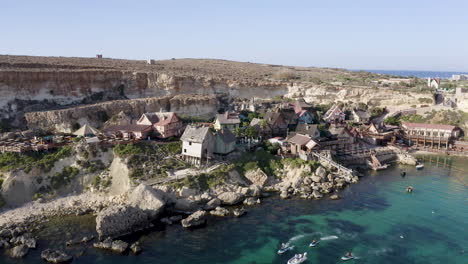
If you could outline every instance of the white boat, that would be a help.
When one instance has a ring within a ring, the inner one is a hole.
[[[421,164],[417,164],[416,167],[417,170],[420,170],[424,168],[424,164],[420,163]]]
[[[319,243],[319,241],[315,241],[317,242],[311,242],[309,245],[309,247],[316,247]]]
[[[281,248],[276,252],[280,255],[286,252],[294,249],[294,246],[290,246],[287,244],[282,244]]]
[[[350,260],[356,258],[353,256],[344,256],[340,258],[342,259],[340,260],[345,261]]]
[[[289,260],[288,260],[287,264],[297,264],[302,263],[307,260],[307,254],[306,252],[302,254],[297,254],[292,258]]]

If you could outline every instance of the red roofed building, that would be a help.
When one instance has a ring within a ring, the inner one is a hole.
[[[143,114],[137,122],[138,125],[151,125],[155,134],[159,138],[167,138],[175,136],[180,136],[183,131],[183,124],[179,117],[178,117],[176,113],[172,112],[158,112],[156,113],[147,113]]]

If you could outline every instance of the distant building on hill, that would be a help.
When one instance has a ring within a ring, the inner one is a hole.
[[[440,85],[441,79],[439,78],[430,78],[426,79],[429,81],[427,83],[428,87],[429,87],[437,89],[441,86]]]

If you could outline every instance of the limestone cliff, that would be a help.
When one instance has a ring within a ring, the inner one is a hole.
[[[173,111],[183,116],[186,115],[207,118],[213,117],[217,112],[219,105],[218,99],[214,96],[202,96],[198,95],[184,96],[181,95],[172,97],[169,96],[122,100],[116,100],[102,103],[73,107],[57,110],[33,112],[29,112],[24,115],[29,128],[63,132],[72,132],[74,124],[88,124],[99,128],[107,118],[123,112],[129,116],[137,118],[142,114],[146,112],[156,112],[161,110],[168,111]]]

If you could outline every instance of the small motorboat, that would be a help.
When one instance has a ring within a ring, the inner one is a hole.
[[[302,263],[307,260],[307,252],[306,252],[302,254],[296,254],[295,256],[288,260],[287,264],[297,264]]]
[[[276,252],[280,255],[286,252],[294,249],[294,246],[289,246],[289,244],[282,244],[281,248]]]
[[[403,171],[400,173],[401,177],[405,177],[406,175],[406,171]]]
[[[424,164],[420,163],[416,165],[416,169],[419,170],[423,169],[424,168]]]
[[[309,245],[309,247],[316,247],[319,243],[319,241],[314,241],[316,242],[311,242]]]
[[[351,255],[352,256],[343,256],[342,255],[341,260],[344,261],[350,260],[355,258],[355,257]]]

